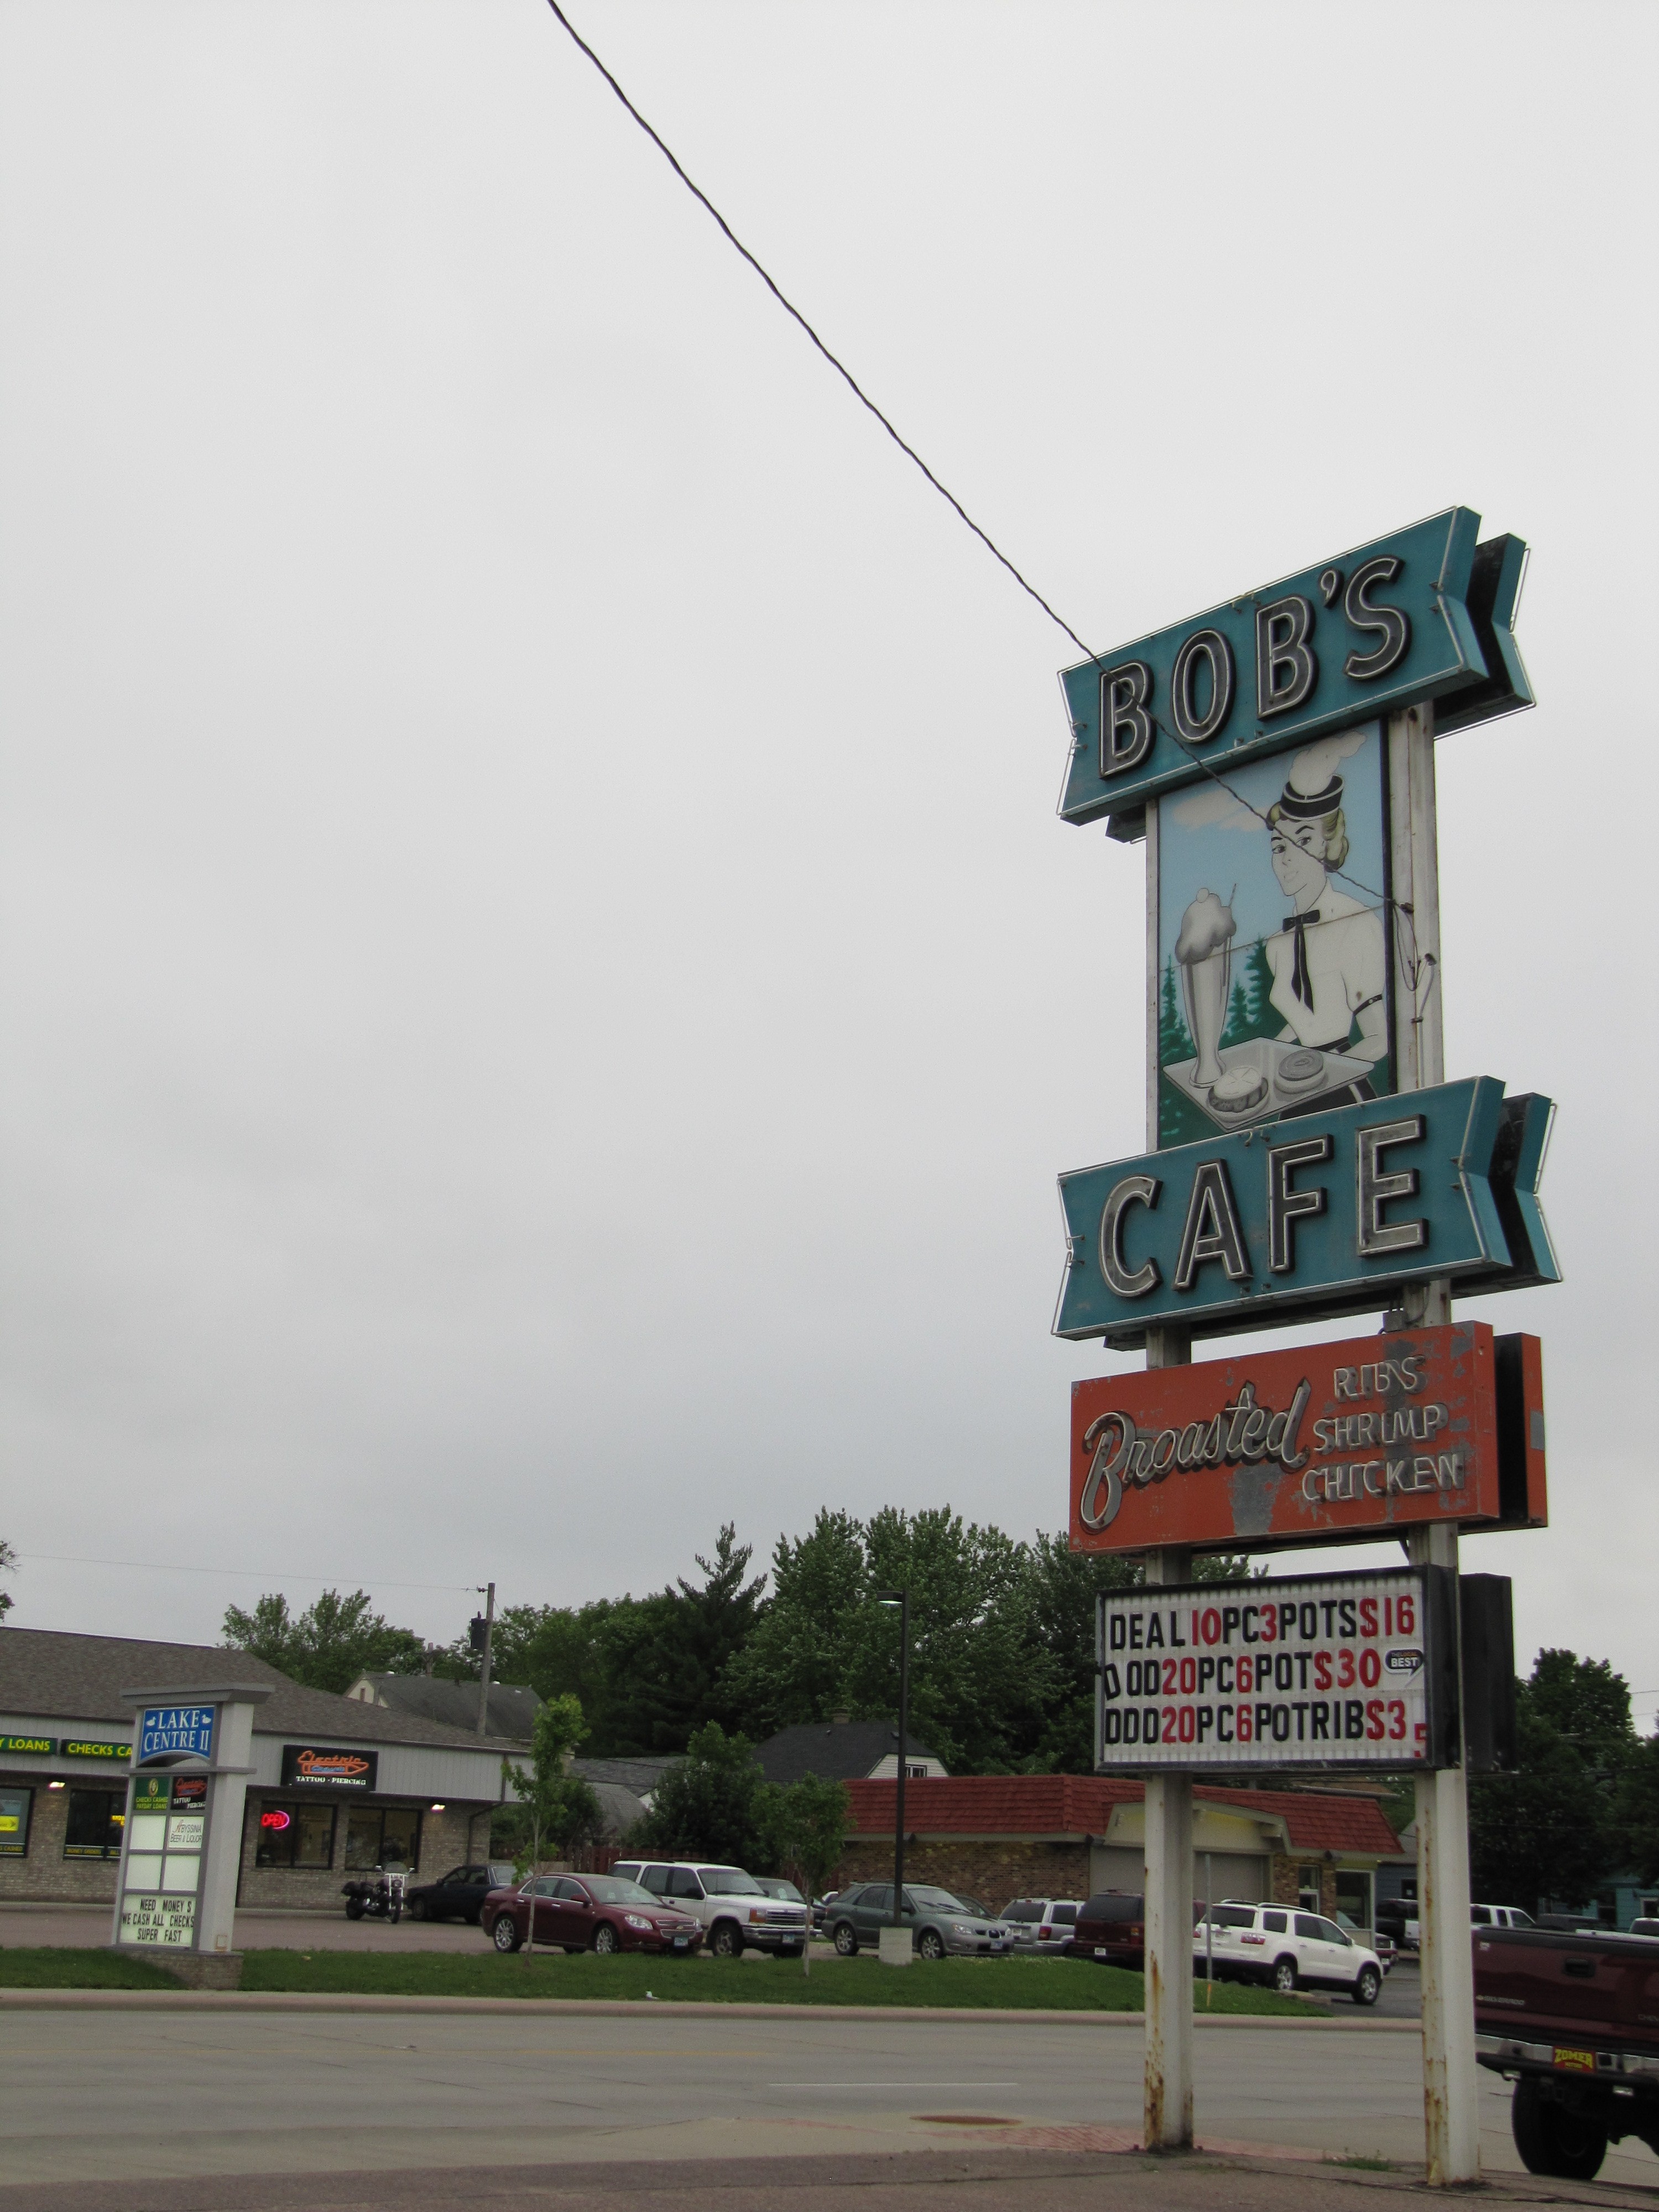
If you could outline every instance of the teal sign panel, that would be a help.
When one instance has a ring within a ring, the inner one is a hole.
[[[1510,536],[1477,544],[1480,516],[1457,507],[1063,672],[1060,680],[1073,738],[1060,813],[1075,823],[1113,814],[1133,827],[1149,799],[1253,757],[1432,699],[1442,732],[1532,704],[1532,696],[1512,634],[1527,549]]]
[[[1149,1323],[1182,1323],[1207,1336],[1385,1307],[1406,1284],[1436,1276],[1483,1291],[1559,1279],[1535,1195],[1550,1102],[1531,1098],[1506,1102],[1498,1079],[1478,1078],[1323,1111],[1310,1111],[1261,1127],[1065,1175],[1059,1181],[1067,1237],[1067,1263],[1054,1332],[1066,1338],[1102,1337],[1121,1349],[1141,1345]],[[1505,1213],[1516,1226],[1517,1250],[1505,1231]],[[1517,1171],[1531,1187],[1517,1200]]]

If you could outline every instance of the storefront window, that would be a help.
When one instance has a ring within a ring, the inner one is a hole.
[[[64,1848],[65,1858],[118,1858],[125,1821],[125,1791],[73,1789],[70,1790]]]
[[[349,1811],[345,1863],[348,1870],[368,1870],[378,1866],[412,1870],[417,1863],[421,1814],[414,1808],[353,1808]]]
[[[33,1792],[30,1789],[18,1790],[0,1790],[0,1856],[22,1856],[27,1855]]]
[[[301,1868],[327,1869],[332,1864],[337,1809],[332,1804],[313,1802],[278,1803],[267,1801],[260,1808],[256,1865],[262,1868]]]
[[[1373,1927],[1372,1878],[1369,1871],[1338,1869],[1335,1878],[1336,1906],[1339,1911],[1346,1915],[1357,1928],[1368,1930]]]

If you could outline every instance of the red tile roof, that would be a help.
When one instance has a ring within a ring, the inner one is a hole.
[[[1145,1790],[1141,1782],[1116,1777],[1038,1775],[911,1779],[906,1784],[906,1831],[926,1835],[1078,1837],[1103,1834],[1114,1806],[1141,1802]],[[1292,1850],[1330,1850],[1391,1856],[1401,1855],[1401,1845],[1374,1799],[1346,1794],[1227,1788],[1200,1783],[1194,1790],[1198,1799],[1284,1819]],[[892,1834],[896,1784],[860,1778],[848,1783],[856,1835]]]

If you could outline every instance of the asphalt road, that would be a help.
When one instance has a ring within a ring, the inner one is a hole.
[[[6,2183],[284,2173],[907,2151],[951,2143],[1082,2152],[1127,2144],[1138,2130],[1141,2091],[1141,2030],[1099,2021],[960,2022],[914,2014],[893,2020],[678,2018],[668,2011],[599,2016],[26,2009],[0,1998],[0,2079],[4,2081]],[[1199,2136],[1213,2144],[1421,2160],[1420,2045],[1407,2030],[1344,2021],[1329,2026],[1200,2025],[1197,2036]],[[1516,2171],[1504,2084],[1481,2075],[1482,2150],[1490,2171]],[[1606,2179],[1659,2186],[1659,2159],[1630,2144],[1609,2155]]]

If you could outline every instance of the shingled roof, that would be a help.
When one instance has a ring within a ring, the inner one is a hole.
[[[936,1837],[1041,1837],[1055,1839],[1103,1836],[1115,1807],[1143,1802],[1144,1784],[1125,1778],[1042,1775],[915,1779],[907,1783],[906,1825],[909,1832]],[[1402,1846],[1374,1800],[1333,1793],[1229,1788],[1201,1784],[1194,1791],[1198,1799],[1284,1820],[1290,1848],[1297,1850],[1334,1850],[1387,1856],[1399,1856]],[[890,1835],[894,1830],[896,1784],[866,1779],[848,1783],[857,1835]]]
[[[829,1781],[867,1778],[884,1759],[896,1756],[899,1741],[897,1726],[885,1721],[833,1721],[788,1726],[755,1747],[755,1756],[769,1782],[785,1785],[811,1774]],[[907,1731],[906,1740],[909,1758],[927,1759],[937,1756]]]
[[[246,1652],[227,1648],[0,1626],[0,1711],[18,1717],[132,1723],[134,1709],[119,1697],[122,1688],[234,1682],[270,1685],[272,1696],[256,1710],[254,1728],[258,1734],[489,1750],[519,1747],[421,1717],[304,1686]]]

